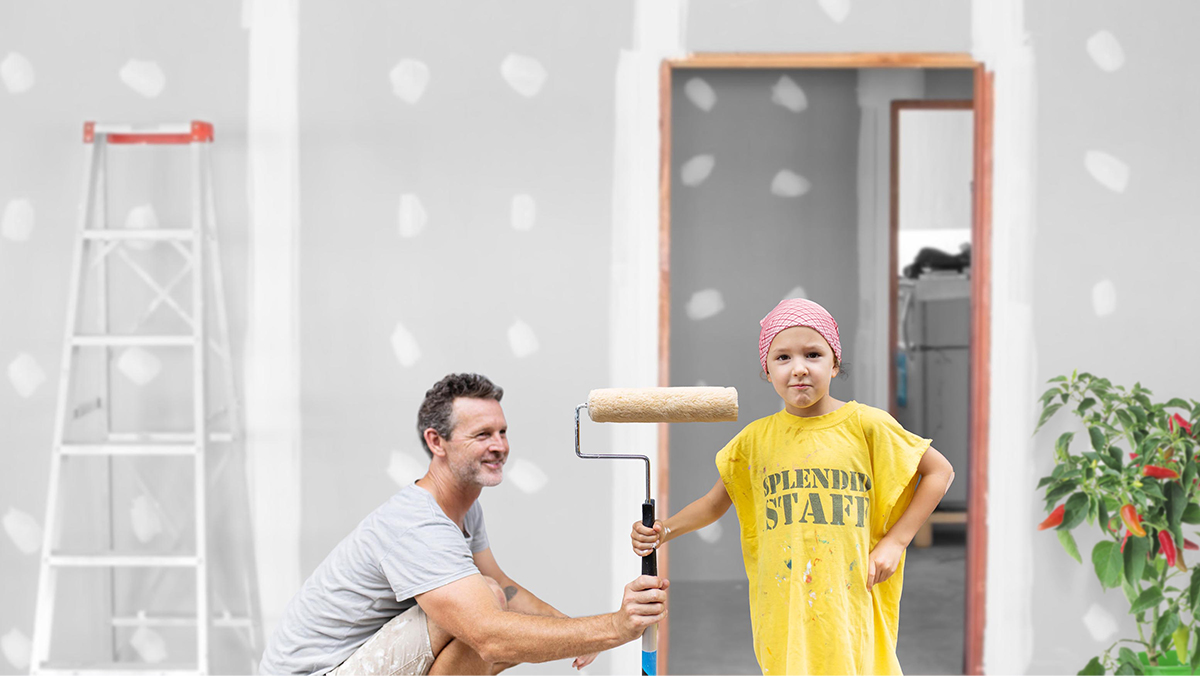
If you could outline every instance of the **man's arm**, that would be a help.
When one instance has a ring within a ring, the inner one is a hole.
[[[489,548],[473,554],[474,561],[482,574],[492,578],[498,582],[505,593],[509,606],[509,610],[531,615],[537,615],[562,618],[567,616],[540,599],[507,576],[500,568]]]
[[[416,601],[433,622],[467,644],[489,663],[543,662],[603,651],[623,644],[640,636],[645,628],[660,621],[665,613],[667,580],[643,575],[626,586],[621,609],[613,613],[583,618],[561,618],[504,611],[481,575],[472,575],[417,596]]]

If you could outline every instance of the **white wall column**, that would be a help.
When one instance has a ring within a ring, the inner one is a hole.
[[[1037,357],[1032,324],[1033,239],[1036,231],[1034,204],[1036,175],[1034,54],[1025,26],[1023,0],[973,0],[973,53],[994,75],[991,331],[988,496],[988,546],[986,585],[987,589],[983,662],[985,673],[1026,673],[1031,662],[1033,649],[1032,553],[1036,505],[1032,433],[1035,423]]]

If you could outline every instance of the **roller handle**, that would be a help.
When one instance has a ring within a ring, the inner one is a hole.
[[[642,676],[656,676],[657,670],[657,625],[652,625],[644,631],[642,639]],[[655,511],[654,500],[650,499],[642,504],[642,524],[649,528],[653,528],[655,520]],[[642,559],[642,575],[657,576],[657,564],[656,551],[652,551]]]

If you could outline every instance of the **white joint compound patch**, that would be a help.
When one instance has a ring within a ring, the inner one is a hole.
[[[779,171],[773,178],[770,189],[771,193],[777,196],[790,198],[800,196],[806,194],[811,188],[811,183],[805,178],[789,170],[784,169]]]
[[[525,194],[519,194],[512,197],[511,208],[511,224],[514,230],[521,231],[530,231],[535,225],[537,212],[536,203],[531,195]]]
[[[162,662],[167,658],[167,651],[165,642],[161,635],[147,627],[142,626],[137,629],[130,639],[130,644],[143,661],[151,664]]]
[[[685,85],[685,93],[688,99],[699,109],[706,112],[711,111],[717,100],[717,95],[711,86],[703,79],[699,77],[693,77],[688,80]]]
[[[1093,287],[1092,294],[1093,309],[1098,317],[1104,317],[1112,314],[1116,311],[1117,299],[1115,286],[1111,280],[1102,280]]]
[[[1089,55],[1100,69],[1106,72],[1113,72],[1119,69],[1125,62],[1125,56],[1123,48],[1115,36],[1109,31],[1103,30],[1094,34],[1087,40],[1086,48]]]
[[[797,113],[807,109],[808,105],[807,97],[802,88],[786,75],[782,75],[772,88],[771,102]]]
[[[12,628],[0,640],[0,650],[11,665],[19,670],[24,670],[29,666],[31,657],[31,640],[18,629]]]
[[[398,487],[404,487],[423,477],[428,469],[428,457],[423,451],[411,452],[392,450],[389,456],[389,463],[386,471],[388,475]]]
[[[139,542],[144,544],[149,542],[162,533],[163,527],[159,504],[151,497],[147,495],[140,495],[133,500],[130,511],[132,531]]]
[[[46,379],[45,372],[33,357],[26,353],[21,353],[8,365],[7,372],[10,383],[21,397],[30,398],[40,387]]]
[[[6,239],[16,242],[24,242],[29,240],[34,226],[34,209],[30,201],[26,199],[13,199],[6,204],[0,224],[0,233]]]
[[[530,326],[521,320],[517,320],[514,324],[510,326],[507,333],[510,347],[514,355],[519,358],[523,358],[531,355],[535,353],[539,350],[540,346],[538,339],[533,330]]]
[[[851,8],[851,4],[850,0],[818,0],[818,3],[823,11],[836,23],[842,23],[846,20]]]
[[[1123,193],[1127,187],[1130,177],[1130,169],[1126,163],[1107,153],[1100,151],[1093,150],[1086,153],[1084,163],[1087,170],[1095,180],[1105,187],[1117,193]]]
[[[39,523],[29,514],[14,508],[9,508],[3,519],[3,527],[9,538],[19,551],[25,554],[33,554],[38,552],[41,546],[43,532]]]
[[[507,479],[519,490],[527,494],[534,494],[538,492],[546,485],[548,478],[544,471],[537,464],[523,458],[518,458],[511,463],[506,472]]]
[[[21,94],[32,88],[36,81],[33,67],[27,58],[20,54],[14,52],[6,55],[3,61],[0,61],[0,77],[9,93],[14,94]]]
[[[1099,641],[1106,641],[1117,632],[1119,628],[1115,619],[1112,614],[1098,604],[1093,603],[1083,617],[1083,622],[1094,640]]]
[[[796,286],[787,293],[781,300],[784,300],[798,298],[808,298],[806,290],[801,286]]]
[[[159,229],[159,222],[154,207],[150,204],[144,204],[132,208],[127,215],[124,225],[125,229],[146,230]],[[123,244],[131,249],[143,251],[153,248],[153,243],[149,241],[130,240]]]
[[[119,70],[119,77],[125,84],[139,94],[147,98],[156,98],[161,94],[165,86],[165,75],[156,62],[131,59]]]
[[[714,544],[720,540],[723,534],[723,528],[718,520],[696,532],[697,534],[705,543]]]
[[[724,308],[723,296],[717,289],[706,289],[694,293],[686,305],[686,315],[693,320],[703,320],[719,314]]]
[[[398,232],[401,238],[414,238],[423,231],[427,224],[427,213],[421,201],[417,195],[410,193],[401,194],[398,210]]]
[[[398,361],[403,367],[408,368],[417,363],[421,356],[421,351],[415,338],[411,332],[401,324],[397,323],[390,338],[393,351]]]
[[[162,362],[159,357],[145,349],[138,347],[132,347],[125,350],[117,360],[116,367],[125,377],[137,386],[144,386],[158,377],[162,368]]]
[[[509,54],[503,61],[501,65],[501,73],[506,82],[517,92],[526,97],[534,97],[540,92],[547,78],[547,72],[540,62],[531,57],[513,54]]]
[[[412,59],[402,59],[390,72],[390,79],[395,95],[403,101],[411,105],[417,103],[424,93],[430,80],[430,69],[425,63]]]
[[[701,154],[693,157],[686,161],[681,168],[681,181],[685,186],[692,187],[698,186],[708,178],[712,171],[715,165],[715,159],[713,155],[705,154]]]

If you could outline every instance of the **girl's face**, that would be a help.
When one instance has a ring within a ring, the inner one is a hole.
[[[838,372],[832,349],[820,333],[809,327],[798,326],[786,329],[777,334],[773,340],[767,354],[767,371],[768,379],[785,404],[785,410],[794,415],[804,417],[820,416],[835,410],[840,403],[827,396],[831,382]]]

